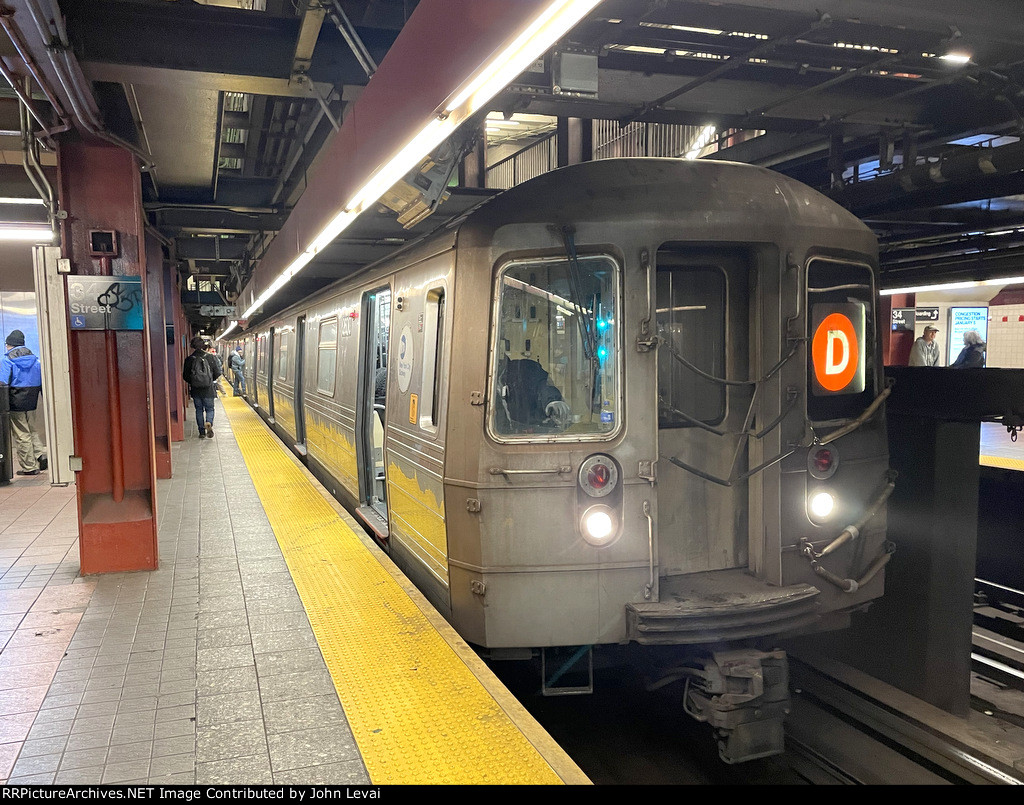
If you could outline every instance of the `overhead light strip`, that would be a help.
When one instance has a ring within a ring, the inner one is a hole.
[[[1007,278],[934,284],[910,287],[879,290],[880,295],[885,296],[899,294],[922,293],[932,291],[942,291],[963,289],[987,286],[999,286],[1024,284],[1024,276]]]
[[[554,0],[519,34],[509,46],[495,56],[473,75],[403,147],[356,192],[343,210],[338,213],[296,259],[292,261],[243,313],[242,318],[246,319],[263,305],[285,284],[323,250],[368,207],[375,202],[465,121],[520,74],[595,7],[602,0]]]
[[[15,241],[33,243],[53,243],[55,239],[55,233],[49,226],[4,225],[0,224],[0,241]]]

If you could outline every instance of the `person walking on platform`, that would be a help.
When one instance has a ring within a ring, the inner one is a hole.
[[[214,356],[208,353],[205,340],[200,336],[195,336],[190,343],[193,353],[186,358],[183,365],[183,378],[188,385],[195,409],[199,438],[213,438],[214,409],[216,398],[216,382],[221,373]]]
[[[923,335],[916,339],[912,347],[909,360],[909,366],[937,366],[939,359],[939,349],[935,341],[938,329],[931,325],[927,325],[924,330]]]
[[[33,476],[47,469],[48,463],[45,449],[32,421],[32,413],[36,410],[41,389],[41,367],[39,359],[25,344],[25,337],[22,331],[15,329],[6,338],[6,351],[0,362],[0,392],[9,396],[10,420],[20,467],[16,475]]]
[[[214,385],[215,393],[226,396],[226,392],[221,384],[221,379],[224,375],[223,370],[223,362],[217,353],[215,348],[212,344],[207,347],[208,354],[212,356],[217,367],[218,373],[214,380]]]
[[[237,346],[229,358],[229,367],[232,371],[233,375],[233,386],[234,396],[244,396],[246,392],[246,387],[244,374],[245,362],[242,346]]]

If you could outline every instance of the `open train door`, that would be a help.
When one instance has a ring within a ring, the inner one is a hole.
[[[356,408],[357,459],[359,474],[360,504],[356,512],[382,542],[387,542],[388,526],[384,453],[384,432],[385,412],[384,397],[377,394],[378,377],[384,384],[387,371],[391,302],[391,291],[386,287],[364,293],[360,320],[363,328],[361,342],[363,347],[357,390],[359,403]]]
[[[304,456],[306,455],[306,442],[305,419],[303,400],[305,396],[303,392],[304,382],[306,326],[306,315],[300,315],[297,320],[296,331],[295,370],[293,385],[294,413],[295,418],[296,450]]]

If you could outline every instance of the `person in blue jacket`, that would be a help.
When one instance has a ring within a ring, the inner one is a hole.
[[[39,359],[25,345],[25,337],[22,331],[15,329],[6,337],[6,351],[0,362],[0,393],[8,394],[11,426],[20,467],[17,475],[34,476],[47,469],[48,463],[45,449],[33,425],[30,412],[36,410],[41,389],[41,367]]]

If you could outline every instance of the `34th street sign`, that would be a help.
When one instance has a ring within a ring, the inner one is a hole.
[[[67,303],[70,327],[74,330],[144,330],[144,299],[140,276],[95,276],[71,275],[66,277],[67,285]]]

